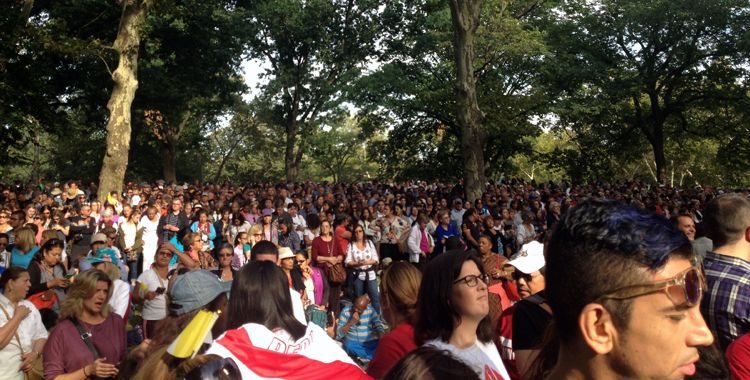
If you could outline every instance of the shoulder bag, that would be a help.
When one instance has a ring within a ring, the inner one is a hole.
[[[24,376],[25,380],[43,380],[44,378],[43,362],[41,352],[34,361],[31,368],[29,372],[24,372]],[[20,338],[16,330],[14,335],[18,343],[22,358],[25,353],[23,350]],[[0,304],[0,308],[8,320],[10,322],[11,317],[5,308]]]

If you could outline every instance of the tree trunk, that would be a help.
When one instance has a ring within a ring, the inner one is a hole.
[[[298,128],[295,115],[292,119],[287,122],[286,131],[285,159],[284,161],[285,165],[286,183],[294,183],[298,175],[299,163],[296,158],[295,150],[294,150],[297,137]]]
[[[114,191],[121,192],[128,163],[128,158],[131,133],[131,106],[138,86],[137,73],[137,64],[140,39],[140,30],[144,22],[147,11],[151,4],[150,0],[124,0],[125,2],[118,32],[113,47],[119,54],[119,60],[117,68],[112,74],[114,85],[107,107],[110,112],[107,127],[106,150],[100,175],[98,194],[98,200],[104,200],[109,192]]]
[[[663,127],[657,127],[652,140],[651,143],[654,155],[654,160],[656,168],[656,175],[658,184],[666,184],[666,167],[665,146],[663,132]]]
[[[163,174],[164,180],[168,183],[176,183],[176,141],[171,138],[166,138],[162,143],[162,158]]]
[[[482,125],[484,116],[479,108],[476,92],[476,80],[474,76],[474,36],[479,24],[483,0],[450,0],[450,4],[454,33],[453,43],[454,47],[456,70],[456,85],[457,117],[461,132],[461,146],[463,161],[465,194],[468,200],[472,202],[481,197],[486,181],[484,170],[484,157],[485,135]]]

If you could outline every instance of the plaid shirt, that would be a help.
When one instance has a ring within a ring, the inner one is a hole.
[[[703,262],[704,266],[707,288],[701,303],[701,311],[723,352],[734,340],[746,333],[750,332],[750,263],[742,259],[712,252],[707,252]]]

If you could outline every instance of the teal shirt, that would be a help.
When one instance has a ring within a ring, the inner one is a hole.
[[[23,253],[16,247],[13,248],[12,253],[11,262],[11,266],[15,266],[20,267],[27,269],[30,263],[35,255],[38,250],[39,252],[39,247],[35,245],[27,253]]]

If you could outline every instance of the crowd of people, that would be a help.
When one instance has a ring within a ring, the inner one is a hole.
[[[0,185],[0,307],[0,362],[6,369],[0,379],[42,378],[47,379],[151,378],[178,379],[335,378],[438,379],[445,378],[522,379],[679,378],[750,379],[750,201],[744,189],[673,188],[634,182],[575,185],[504,180],[487,185],[481,197],[469,203],[462,185],[433,182],[386,183],[208,184],[131,183],[99,200],[96,185],[76,182]]]

